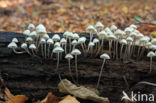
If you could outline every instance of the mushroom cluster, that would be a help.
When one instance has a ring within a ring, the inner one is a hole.
[[[40,24],[36,26],[33,24],[29,24],[28,28],[23,33],[25,36],[25,41],[21,44],[20,48],[21,48],[25,51],[17,51],[17,48],[19,48],[17,44],[18,43],[18,39],[17,38],[13,38],[11,43],[8,46],[8,48],[11,48],[15,53],[20,54],[26,52],[30,55],[36,57],[38,57],[44,59],[51,59],[55,58],[57,59],[57,63],[56,70],[60,69],[59,68],[59,61],[63,58],[64,58],[68,60],[69,70],[72,77],[71,63],[71,59],[75,58],[75,67],[77,82],[78,80],[78,70],[77,63],[78,55],[82,55],[86,57],[96,57],[100,56],[100,58],[104,59],[97,85],[98,88],[101,76],[101,75],[104,65],[106,59],[123,60],[128,60],[132,58],[140,59],[147,52],[145,51],[149,51],[148,55],[147,56],[151,58],[150,69],[150,73],[152,70],[152,57],[156,56],[156,38],[151,38],[153,37],[143,35],[142,33],[137,30],[137,26],[133,24],[132,24],[128,27],[127,27],[123,30],[119,29],[117,26],[113,25],[110,27],[105,27],[101,22],[97,22],[95,26],[91,25],[89,25],[86,29],[86,31],[90,34],[89,38],[86,38],[86,36],[80,36],[79,34],[70,32],[68,31],[64,32],[63,36],[59,37],[61,36],[57,34],[55,34],[51,37],[47,34],[46,27],[42,24]],[[102,54],[101,56],[99,55]]]

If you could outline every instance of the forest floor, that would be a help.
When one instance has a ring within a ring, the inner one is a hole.
[[[92,24],[93,26],[96,22],[101,21],[105,26],[109,26],[113,24],[116,24],[119,28],[123,29],[131,24],[135,24],[139,26],[138,30],[147,35],[151,34],[155,36],[156,34],[154,31],[156,31],[156,1],[154,0],[111,0],[107,1],[101,0],[90,0],[89,2],[86,0],[16,0],[9,2],[11,0],[6,0],[4,1],[0,1],[0,24],[4,24],[0,26],[0,30],[3,31],[21,32],[26,28],[29,23],[33,23],[37,25],[41,23],[45,25],[47,27],[47,31],[52,32],[64,32],[68,30],[68,31],[77,32],[84,32],[86,29],[87,25]]]

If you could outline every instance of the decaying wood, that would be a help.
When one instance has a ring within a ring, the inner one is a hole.
[[[17,94],[23,94],[31,98],[42,99],[49,93],[47,92],[52,92],[56,95],[59,96],[63,96],[63,94],[59,93],[57,87],[57,86],[59,82],[60,81],[57,73],[56,72],[56,60],[50,60],[44,61],[40,59],[31,57],[27,54],[19,55],[14,54],[11,50],[6,48],[7,44],[10,42],[13,37],[17,37],[21,43],[24,37],[25,36],[19,34],[3,32],[0,32],[0,69],[1,77],[3,78],[6,85],[11,91],[12,93]],[[105,70],[102,75],[101,82],[99,89],[101,96],[107,97],[109,98],[111,103],[119,103],[121,102],[122,92],[123,90],[127,92],[139,90],[145,92],[151,93],[155,91],[156,91],[155,87],[149,85],[141,84],[135,85],[139,82],[142,81],[146,81],[154,83],[156,82],[155,73],[156,75],[156,63],[154,58],[153,65],[153,70],[151,74],[148,74],[149,68],[149,59],[145,55],[143,59],[138,61],[137,60],[121,61],[111,60],[107,61],[105,66]],[[96,86],[101,65],[102,65],[102,60],[98,58],[84,58],[82,57],[78,59],[79,80],[79,84],[87,86],[97,87]],[[72,81],[68,69],[68,65],[67,60],[63,59],[60,63],[59,68],[59,73],[61,74],[61,78],[67,78],[67,79]],[[74,60],[71,60],[71,66],[74,79],[75,77],[74,64]],[[85,100],[81,100],[80,99],[81,103],[96,103],[94,102]],[[128,83],[129,87],[128,89],[127,87],[127,83],[125,83],[125,77]]]

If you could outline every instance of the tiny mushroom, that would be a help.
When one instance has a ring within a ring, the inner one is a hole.
[[[53,41],[56,42],[60,40],[60,36],[57,34],[55,34],[52,38]]]
[[[52,52],[57,54],[57,64],[56,69],[58,72],[59,64],[59,57],[60,59],[59,54],[62,53],[64,51],[62,47],[56,47],[52,50],[54,51]]]
[[[29,24],[28,27],[29,30],[31,30],[35,29],[35,25],[33,24]]]
[[[26,36],[29,36],[30,32],[30,30],[26,30],[22,33]]]
[[[28,47],[26,43],[22,43],[21,46],[21,48],[25,50],[30,56],[31,54],[29,51]]]
[[[73,54],[72,56],[69,52],[69,54],[66,54],[65,59],[69,60],[68,61],[69,71],[72,78],[74,81],[72,74],[70,63],[71,59],[73,59]]]
[[[13,37],[12,42],[18,43],[18,39],[16,38],[14,38]]]
[[[30,44],[29,46],[29,50],[30,48],[34,57],[35,55],[34,50],[36,50],[37,49],[35,45],[36,44]]]
[[[104,26],[101,22],[97,22],[95,26],[96,30],[97,28],[97,32],[103,31],[101,30],[105,27]]]
[[[16,43],[15,42],[11,42],[10,44],[9,42],[8,48],[13,49],[13,51],[17,54],[19,54],[15,49],[18,47]]]
[[[147,55],[147,57],[150,57],[150,69],[149,73],[151,73],[152,69],[152,59],[155,55],[156,57],[156,54],[152,51],[150,51]]]
[[[110,57],[108,54],[105,53],[101,55],[100,58],[103,59],[103,63],[101,69],[98,80],[97,85],[97,89],[99,86],[101,77],[104,66],[106,60],[111,58]]]
[[[75,67],[76,73],[77,83],[78,81],[78,75],[77,62],[77,55],[81,55],[81,51],[79,49],[76,49],[72,50],[71,54],[75,56]]]

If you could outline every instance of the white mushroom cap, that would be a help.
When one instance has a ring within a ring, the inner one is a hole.
[[[35,50],[36,48],[35,44],[31,44],[29,47],[29,49]]]
[[[8,48],[14,49],[12,48],[17,48],[17,44],[15,42],[11,42],[10,44],[9,42]]]
[[[67,32],[64,32],[63,36],[66,37],[67,37],[67,36],[69,32],[70,31],[65,31]]]
[[[73,50],[72,50],[71,54],[74,55],[81,55],[81,51],[79,49],[75,49]]]
[[[92,47],[95,45],[93,42],[89,42],[89,45],[87,46]]]
[[[32,42],[33,40],[33,38],[31,37],[27,37],[26,40],[28,42]]]
[[[93,33],[97,33],[97,30],[91,25],[89,25],[86,30],[88,31],[86,32]]]
[[[101,55],[100,58],[103,59],[110,59],[110,56],[107,54],[105,53]]]
[[[40,41],[41,44],[45,44],[46,42],[47,41],[43,38],[41,38]]]
[[[54,44],[54,42],[50,37],[47,41],[47,44]]]
[[[47,34],[46,34],[42,37],[45,38],[46,40],[49,39],[49,35]]]
[[[106,27],[104,31],[107,32],[111,32],[110,28],[108,27]]]
[[[31,32],[29,36],[32,37],[36,37],[37,35],[36,31],[32,31],[34,32]]]
[[[116,25],[112,25],[110,28],[111,31],[113,31],[117,30],[117,26]]]
[[[62,47],[58,46],[60,47],[55,47],[53,50],[54,53],[60,53],[64,51]]]
[[[141,38],[145,36],[141,33],[137,33],[136,38]]]
[[[76,33],[73,34],[73,39],[79,39],[79,35]]]
[[[153,50],[156,50],[156,45],[151,45],[149,48]]]
[[[105,28],[104,27],[104,26],[101,22],[97,22],[95,26],[96,29],[100,28],[101,29]]]
[[[119,29],[117,29],[114,34],[116,35],[114,36],[121,36],[125,33],[121,30]]]
[[[126,41],[127,39],[127,42],[133,42],[133,38],[131,37],[127,37]]]
[[[148,40],[146,41],[150,41],[150,37],[148,36],[143,36]]]
[[[73,40],[72,43],[72,45],[77,45],[78,44],[77,40]]]
[[[33,24],[29,24],[28,27],[29,30],[35,29],[35,25]]]
[[[93,43],[98,43],[99,41],[99,39],[95,38],[93,39]]]
[[[26,30],[22,33],[26,36],[29,36],[30,34],[30,30]]]
[[[103,38],[107,37],[107,34],[104,30],[98,33],[98,35],[99,37],[103,39]]]
[[[130,34],[133,30],[132,28],[128,27],[127,28],[126,27],[124,31],[126,32],[126,34]]]
[[[79,44],[84,43],[85,43],[86,39],[85,37],[80,37],[78,40],[78,42]]]
[[[73,59],[73,55],[71,55],[70,53],[66,55],[65,58],[68,59]]]
[[[14,38],[13,37],[12,42],[18,43],[18,39],[16,38]]]
[[[74,35],[73,34],[72,32],[68,32],[66,37],[69,38],[71,38],[72,39]]]
[[[60,43],[58,42],[57,41],[54,45],[54,47],[60,47]]]
[[[117,39],[115,35],[111,34],[112,35],[108,35],[107,39],[109,40],[113,40]]]
[[[146,42],[144,43],[148,42],[148,39],[146,37],[144,37],[140,39],[140,42]]]
[[[127,45],[127,41],[124,39],[123,39],[119,42],[122,44]]]
[[[60,36],[57,34],[55,34],[52,38],[53,41],[59,41],[60,40]]]
[[[151,57],[156,56],[156,54],[152,51],[150,51],[147,55],[147,57]]]
[[[133,24],[131,24],[130,27],[134,29],[137,29],[137,26]]]
[[[136,38],[137,34],[136,32],[131,32],[130,35],[132,38]]]
[[[26,43],[22,43],[21,48],[26,49],[27,48],[27,44]]]
[[[146,48],[148,48],[153,44],[151,42],[147,42],[146,44]]]
[[[60,44],[66,44],[67,42],[68,41],[64,38],[63,37],[60,41]]]
[[[156,38],[153,38],[151,41],[151,43],[156,45]]]
[[[36,30],[39,35],[43,35],[47,33],[45,26],[43,24],[39,24],[36,28]]]

